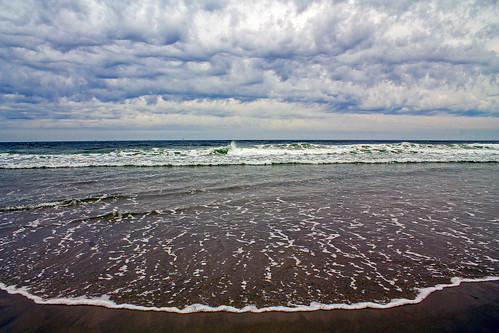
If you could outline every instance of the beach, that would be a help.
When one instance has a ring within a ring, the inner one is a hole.
[[[497,318],[497,283],[499,264],[498,241],[499,223],[498,208],[499,145],[495,143],[323,142],[231,141],[153,142],[120,142],[42,143],[35,145],[3,144],[0,159],[0,289],[14,295],[3,294],[2,322],[5,330],[24,330],[18,325],[35,323],[45,332],[58,328],[117,330],[127,326],[132,330],[197,330],[329,331],[343,328],[363,330],[426,330],[425,325],[438,329],[483,325]]]
[[[0,1],[0,332],[499,332],[499,80],[498,1],[296,0],[292,1],[150,0]]]
[[[385,309],[338,310],[289,313],[277,312],[236,314],[227,312],[179,314],[161,312],[112,309],[94,306],[39,305],[20,295],[10,295],[4,291],[0,291],[0,332],[83,332],[87,331],[108,332],[305,332],[437,332],[495,332],[499,324],[499,281],[491,282],[463,283],[457,287],[444,288],[431,294],[420,303]]]

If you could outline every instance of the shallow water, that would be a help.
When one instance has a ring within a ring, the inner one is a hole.
[[[383,163],[379,164],[288,164],[271,166],[143,167],[0,169],[0,282],[7,286],[25,287],[29,293],[46,299],[108,296],[116,304],[131,304],[150,307],[176,307],[180,309],[198,303],[212,307],[227,305],[240,308],[251,304],[259,308],[273,306],[296,307],[316,302],[324,304],[351,304],[361,302],[389,303],[392,299],[416,297],[419,289],[449,282],[453,277],[480,278],[499,275],[499,246],[497,237],[499,226],[499,163],[422,163],[402,164]]]

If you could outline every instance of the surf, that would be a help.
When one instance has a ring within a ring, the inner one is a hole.
[[[50,151],[30,155],[29,150],[22,153],[9,150],[0,153],[0,169],[6,169],[69,168],[115,167],[175,167],[259,165],[306,164],[358,164],[421,163],[499,163],[499,143],[419,143],[407,142],[385,143],[364,143],[344,144],[321,142],[277,142],[261,143],[245,142],[242,146],[233,141],[226,145],[218,146],[206,145],[166,146],[136,145],[132,148],[119,147],[112,151],[97,153],[65,152],[56,154]]]
[[[202,304],[195,304],[189,305],[183,308],[173,307],[167,307],[143,306],[125,303],[123,304],[118,304],[111,300],[108,295],[103,295],[99,297],[88,297],[84,296],[72,297],[43,298],[32,294],[26,287],[8,286],[0,281],[0,288],[10,294],[23,296],[38,304],[49,305],[61,305],[74,306],[78,305],[99,306],[114,309],[124,309],[142,311],[166,312],[184,314],[203,312],[257,313],[274,312],[306,312],[324,310],[357,310],[370,308],[375,309],[386,309],[400,306],[420,303],[426,299],[430,294],[445,288],[456,287],[464,283],[474,283],[495,281],[499,281],[499,277],[494,276],[473,279],[458,277],[453,277],[449,284],[438,284],[434,286],[423,288],[419,288],[417,296],[413,299],[393,299],[387,303],[363,302],[349,304],[345,303],[338,303],[328,304],[316,302],[312,302],[308,305],[288,306],[284,305],[280,306],[272,306],[259,308],[253,305],[247,305],[241,308],[226,305],[210,306]]]

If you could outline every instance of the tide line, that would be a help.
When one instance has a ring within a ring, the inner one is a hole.
[[[240,308],[224,305],[213,307],[201,304],[193,304],[181,309],[174,307],[149,307],[130,304],[117,304],[110,299],[107,294],[97,298],[89,298],[84,296],[72,298],[58,298],[44,299],[29,292],[26,287],[8,286],[0,282],[0,288],[10,294],[16,294],[21,295],[29,299],[38,304],[65,305],[73,306],[78,305],[100,306],[113,309],[124,309],[144,311],[149,311],[166,312],[184,314],[202,312],[223,312],[240,313],[249,312],[253,313],[274,312],[303,312],[323,310],[335,310],[339,309],[348,310],[354,310],[370,308],[377,309],[385,309],[405,305],[420,303],[432,293],[450,287],[458,287],[461,283],[476,282],[498,281],[499,277],[495,276],[483,277],[485,278],[473,279],[456,277],[452,278],[450,284],[439,284],[432,287],[420,288],[417,296],[413,299],[394,299],[385,304],[381,304],[372,302],[362,302],[350,304],[339,303],[333,304],[326,304],[315,302],[310,303],[310,305],[303,305],[294,307],[280,306],[274,306],[258,308],[254,305],[250,305]]]

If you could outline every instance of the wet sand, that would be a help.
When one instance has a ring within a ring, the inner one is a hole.
[[[238,314],[221,312],[217,313],[176,314],[163,312],[120,310],[89,306],[39,305],[19,295],[10,295],[4,291],[0,291],[0,332],[85,332],[89,331],[106,332],[275,332],[424,332],[432,331],[445,332],[495,332],[499,326],[499,281],[492,282],[464,283],[457,287],[447,288],[433,293],[421,303],[413,305],[406,305],[388,309],[338,310],[290,313],[274,312],[257,314],[251,313]]]

